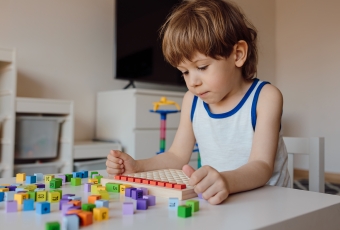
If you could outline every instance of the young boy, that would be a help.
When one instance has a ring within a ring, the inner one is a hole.
[[[236,6],[226,1],[220,0],[194,0],[182,2],[171,14],[161,29],[161,34],[163,38],[163,52],[167,61],[182,72],[188,89],[183,99],[180,123],[173,144],[168,151],[149,159],[135,160],[127,154],[119,151],[111,151],[107,158],[107,171],[110,176],[123,173],[130,173],[168,168],[182,169],[190,177],[189,184],[195,187],[195,192],[199,193],[212,204],[218,204],[225,200],[229,194],[250,190],[267,184],[288,187],[290,179],[287,168],[287,154],[280,131],[280,126],[283,102],[282,96],[279,90],[273,86],[255,78],[257,61],[256,31]],[[197,141],[200,152],[202,167],[195,171],[188,164],[194,146]]]

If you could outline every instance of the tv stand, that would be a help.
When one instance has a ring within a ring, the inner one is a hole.
[[[127,84],[123,89],[127,89],[131,86],[133,87],[131,88],[136,88],[134,84],[133,80],[129,80],[128,86]]]

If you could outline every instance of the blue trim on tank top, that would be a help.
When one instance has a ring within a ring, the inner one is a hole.
[[[193,118],[196,107],[197,102],[198,98],[197,96],[194,96],[191,110],[191,123],[193,120]]]
[[[271,83],[267,82],[261,82],[256,91],[253,99],[251,111],[251,118],[253,130],[255,131],[256,123],[257,116],[256,115],[256,110],[258,99],[260,92],[262,89],[264,85],[269,84]]]
[[[243,97],[242,99],[235,108],[230,111],[229,111],[225,113],[218,114],[214,114],[210,112],[209,106],[207,103],[203,102],[205,109],[210,117],[219,119],[229,117],[235,114],[238,110],[242,108],[243,105],[246,101],[254,89],[256,85],[259,80],[259,79],[256,78],[252,84],[251,86]]]

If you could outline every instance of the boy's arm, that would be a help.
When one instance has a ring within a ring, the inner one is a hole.
[[[180,169],[189,162],[194,147],[195,141],[190,118],[191,110],[193,99],[193,94],[188,91],[185,95],[183,99],[179,126],[172,144],[168,151],[155,156],[151,158],[141,160],[137,160],[137,168],[138,172],[170,168],[176,169]]]
[[[229,193],[234,193],[253,189],[265,185],[271,177],[273,172],[279,136],[283,103],[282,93],[274,86],[267,84],[263,88],[260,94],[257,106],[257,116],[255,132],[254,134],[252,148],[248,163],[235,170],[224,172],[221,173],[228,183]]]

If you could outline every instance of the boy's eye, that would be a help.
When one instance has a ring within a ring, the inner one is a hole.
[[[189,72],[187,71],[183,72],[182,73],[183,78],[184,76],[188,75]]]
[[[208,66],[205,66],[201,67],[196,68],[201,71],[207,69]]]

